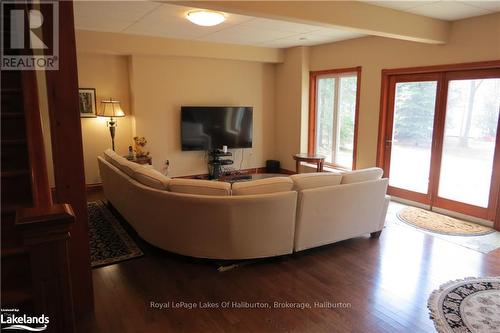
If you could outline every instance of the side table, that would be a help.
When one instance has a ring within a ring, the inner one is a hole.
[[[301,162],[304,162],[313,163],[317,165],[317,172],[323,172],[323,169],[324,161],[326,157],[322,155],[309,154],[305,153],[301,153],[297,154],[291,155],[296,162],[296,173],[299,173],[299,170]]]
[[[132,162],[139,164],[147,164],[152,165],[152,157],[148,156],[144,157],[138,157],[140,158],[135,157],[132,159],[128,159],[128,156],[124,156],[126,159]]]

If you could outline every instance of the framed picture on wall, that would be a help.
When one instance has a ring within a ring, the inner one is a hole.
[[[85,118],[92,117],[96,117],[96,90],[93,88],[79,88],[79,101],[80,117]]]

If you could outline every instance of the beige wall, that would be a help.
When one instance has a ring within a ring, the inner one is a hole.
[[[78,76],[80,88],[96,88],[97,109],[100,109],[100,100],[112,97],[119,100],[123,109],[126,113],[126,117],[117,119],[117,123],[115,142],[117,152],[124,155],[128,150],[128,146],[132,144],[132,139],[133,135],[132,128],[133,118],[131,110],[129,87],[128,62],[128,57],[124,56],[78,53],[77,57],[78,63]],[[106,149],[111,147],[111,140],[109,130],[106,126],[106,118],[81,118],[86,181],[87,184],[100,183],[96,157],[102,153]]]
[[[307,125],[308,121],[307,117],[308,107],[308,49],[304,47],[291,48],[286,50],[284,63],[276,65],[276,95],[275,99],[276,111],[276,126],[275,130],[276,152],[276,158],[281,161],[282,168],[295,171],[295,163],[292,158],[292,154],[307,151]]]
[[[145,42],[139,55],[134,50],[106,49],[108,55],[85,52],[90,47],[89,34],[77,33],[79,75],[80,87],[93,87],[97,89],[98,99],[110,96],[120,98],[127,113],[131,112],[136,116],[119,119],[117,131],[117,149],[124,154],[134,134],[147,137],[155,168],[161,170],[165,159],[170,159],[172,176],[206,173],[205,155],[200,152],[181,152],[180,147],[180,105],[250,105],[254,107],[254,149],[246,150],[243,168],[263,166],[266,159],[280,159],[283,168],[294,170],[295,166],[291,155],[300,151],[305,152],[307,140],[308,71],[362,66],[360,114],[357,161],[359,168],[375,165],[380,97],[381,69],[456,63],[500,59],[500,13],[454,22],[447,45],[432,45],[378,37],[368,37],[312,47],[296,47],[275,55],[273,62],[283,58],[283,63],[269,64],[269,53],[263,52],[257,62],[242,57],[245,52],[233,54],[233,59],[217,59],[210,54],[198,53],[198,57],[177,54],[172,50],[165,54]],[[97,155],[110,146],[109,133],[104,124],[95,119],[82,119],[87,183],[100,182],[95,161]],[[108,34],[92,33],[91,40],[110,40]],[[236,151],[235,161],[240,162],[240,151]],[[206,43],[209,51],[217,46]],[[196,44],[196,51],[203,46]]]
[[[310,71],[362,66],[361,92],[358,143],[357,164],[358,168],[373,166],[376,162],[376,151],[380,97],[381,70],[383,69],[483,61],[500,59],[500,13],[454,22],[450,34],[449,43],[445,45],[431,45],[377,37],[369,37],[312,47],[310,51]],[[300,133],[296,132],[287,134],[282,140],[295,139]],[[284,118],[279,118],[276,123],[280,124]]]
[[[155,169],[161,170],[166,159],[170,161],[170,176],[175,176],[207,173],[207,166],[204,152],[181,152],[180,131],[180,106],[185,105],[205,105],[254,106],[254,116],[253,149],[245,149],[242,168],[264,167],[265,160],[274,157],[274,65],[244,61],[172,56],[154,56],[132,55],[131,60],[131,91],[133,91],[133,107],[136,118],[136,134],[147,138]],[[241,156],[241,150],[234,151],[235,167],[239,167]]]

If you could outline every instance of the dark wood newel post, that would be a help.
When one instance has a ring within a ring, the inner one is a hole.
[[[33,208],[19,209],[17,212],[16,225],[21,231],[24,245],[28,250],[30,258],[36,315],[44,314],[49,317],[49,323],[46,332],[69,333],[75,331],[75,325],[70,274],[69,253],[68,245],[71,225],[76,221],[70,205],[66,204],[57,204],[52,206],[43,208]]]

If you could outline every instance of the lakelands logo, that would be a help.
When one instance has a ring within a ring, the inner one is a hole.
[[[1,330],[20,330],[36,332],[43,331],[47,329],[49,322],[49,317],[42,314],[41,316],[29,316],[25,314],[19,314],[19,309],[1,309]]]
[[[42,0],[36,3],[36,7],[28,8],[26,3],[12,0],[1,0],[1,32],[2,36],[1,49],[1,58],[0,66],[2,70],[57,70],[59,67],[58,59],[59,55],[59,36],[58,32],[59,22],[59,8],[57,2],[47,1]],[[49,19],[45,19],[43,14],[50,15]],[[28,5],[34,3],[30,1]]]

